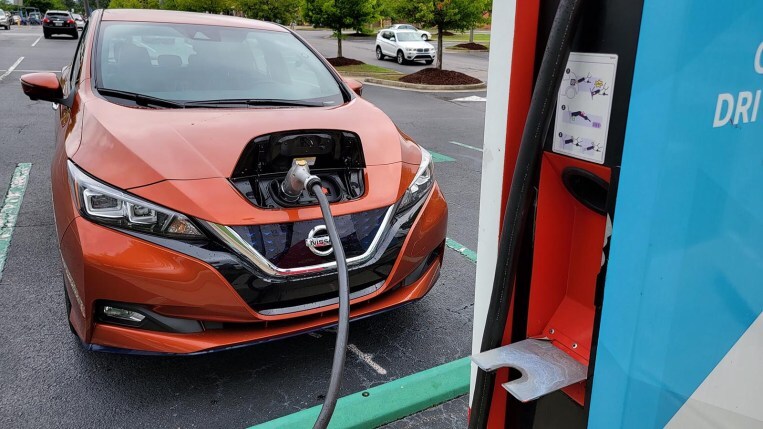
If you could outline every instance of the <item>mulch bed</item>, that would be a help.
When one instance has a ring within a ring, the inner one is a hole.
[[[441,34],[444,36],[453,36],[456,34],[449,31],[445,31]],[[440,34],[438,33],[437,35],[439,36]]]
[[[480,80],[459,72],[447,70],[439,70],[435,68],[425,68],[415,73],[404,76],[399,80],[403,82],[418,84],[435,85],[459,85],[478,84],[482,82]]]
[[[332,66],[337,67],[357,65],[361,65],[365,64],[364,62],[357,60],[349,58],[343,57],[337,57],[333,58],[327,58],[327,60]]]
[[[463,43],[455,45],[454,47],[459,48],[471,50],[483,51],[487,51],[488,49],[487,47],[481,44],[470,42],[466,43]]]

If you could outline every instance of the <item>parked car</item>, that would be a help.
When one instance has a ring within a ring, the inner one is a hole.
[[[52,35],[61,34],[66,34],[71,35],[74,39],[78,39],[78,33],[76,23],[70,12],[65,11],[48,10],[45,15],[42,22],[43,28],[43,34],[46,39],[49,39]]]
[[[42,15],[41,15],[37,12],[32,12],[34,13],[30,13],[28,18],[27,19],[27,24],[32,25],[38,25],[42,24]]]
[[[393,30],[389,29],[380,31],[377,36],[375,49],[377,59],[383,60],[388,56],[396,59],[399,65],[405,64],[412,61],[423,61],[428,65],[432,64],[436,56],[436,48],[428,42],[422,40],[416,32],[408,30]]]
[[[282,184],[297,159],[310,163],[329,199],[348,261],[352,319],[367,317],[422,299],[436,283],[442,263],[447,224],[447,205],[435,179],[431,154],[413,142],[380,110],[361,97],[362,84],[344,79],[296,33],[280,25],[228,16],[171,11],[106,9],[95,11],[65,74],[37,73],[21,76],[22,89],[31,99],[55,102],[55,146],[51,168],[53,211],[61,253],[66,315],[71,329],[90,350],[185,354],[213,351],[276,339],[337,324],[337,268],[332,244],[315,198],[310,193],[284,196]]]
[[[397,30],[402,30],[415,31],[422,40],[426,41],[431,40],[431,33],[427,31],[418,29],[414,26],[409,24],[394,24],[388,29]]]
[[[0,9],[0,27],[4,28],[6,30],[10,30],[11,21],[10,19],[10,15],[6,12],[4,10]]]
[[[85,22],[83,18],[80,14],[74,14],[72,15],[75,21],[77,29],[79,30],[83,30],[85,26]]]
[[[15,11],[11,13],[11,19],[12,25],[22,25],[22,21],[24,21],[19,12]]]

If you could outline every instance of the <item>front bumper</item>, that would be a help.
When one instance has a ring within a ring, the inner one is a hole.
[[[281,314],[259,312],[241,287],[253,288],[263,279],[253,275],[241,275],[242,271],[230,271],[230,264],[213,266],[216,259],[198,254],[191,256],[180,247],[173,249],[131,234],[103,227],[77,216],[62,235],[61,246],[68,295],[72,303],[71,323],[83,342],[94,349],[117,349],[143,352],[183,354],[211,351],[265,341],[331,326],[337,322],[337,305],[332,301],[320,306]],[[447,222],[447,206],[436,184],[433,190],[416,214],[396,256],[390,264],[383,281],[373,292],[351,299],[351,319],[365,317],[421,298],[431,289],[439,275]],[[186,321],[197,321],[201,328],[196,332],[182,333],[123,326],[105,321],[97,313],[103,302],[127,303],[145,308],[163,317]],[[333,281],[334,271],[323,274],[327,281]],[[320,283],[320,277],[313,277],[304,282]],[[364,268],[356,268],[355,274],[364,277]]]

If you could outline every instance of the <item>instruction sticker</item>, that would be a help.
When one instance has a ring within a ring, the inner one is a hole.
[[[554,152],[600,164],[604,163],[608,130],[610,120],[612,96],[614,88],[617,60],[617,54],[593,54],[572,52],[570,55],[558,96],[553,147]]]

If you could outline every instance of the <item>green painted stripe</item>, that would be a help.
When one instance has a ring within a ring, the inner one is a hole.
[[[475,263],[477,262],[477,254],[474,250],[469,249],[456,241],[450,238],[446,238],[446,245],[450,248],[460,253],[465,257],[471,261]]]
[[[442,162],[451,162],[455,161],[455,159],[446,155],[431,151],[429,151],[432,157],[432,159],[435,163]]]
[[[16,224],[19,211],[27,185],[29,173],[32,165],[31,163],[19,163],[14,171],[9,188],[4,199],[2,208],[0,208],[0,280],[2,279],[2,275],[10,244],[14,228]]]
[[[374,428],[392,422],[468,393],[470,374],[470,358],[463,358],[458,360],[398,379],[339,399],[329,429],[361,429]],[[320,411],[320,405],[251,427],[250,429],[311,429]]]
[[[465,144],[455,141],[450,141],[449,143],[466,148],[481,152],[483,152],[483,149]]]

